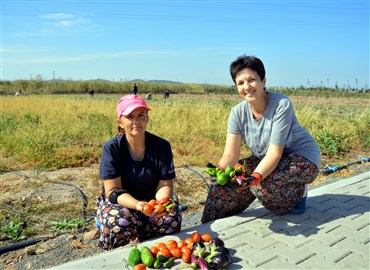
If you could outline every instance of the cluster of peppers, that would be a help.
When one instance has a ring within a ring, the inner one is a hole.
[[[250,183],[247,182],[246,179],[252,173],[247,169],[247,165],[245,160],[243,165],[239,163],[238,162],[235,166],[227,165],[225,168],[217,167],[212,164],[208,162],[205,171],[207,174],[211,176],[211,180],[216,182],[217,184],[221,185],[225,185],[229,182],[235,183],[242,186],[245,186]]]
[[[175,261],[175,257],[170,257],[170,258],[157,254],[155,257],[147,246],[142,246],[140,250],[136,247],[132,248],[130,251],[128,259],[128,264],[135,269],[136,268],[140,268],[137,266],[143,266],[142,268],[150,267],[156,269],[158,269],[162,267],[167,268],[171,268]]]

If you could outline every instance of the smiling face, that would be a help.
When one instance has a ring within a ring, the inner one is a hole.
[[[147,126],[148,120],[148,113],[147,109],[143,108],[137,108],[129,114],[127,115],[122,115],[118,121],[119,126],[125,130],[125,134],[131,136],[137,136],[144,135]]]
[[[236,85],[238,92],[242,98],[248,101],[248,102],[252,102],[258,100],[263,100],[264,96],[264,89],[266,81],[265,77],[262,81],[261,79],[257,73],[251,69],[247,68],[241,71],[236,75],[235,80]]]

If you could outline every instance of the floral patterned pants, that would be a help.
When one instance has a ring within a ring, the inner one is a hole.
[[[181,230],[182,214],[176,207],[174,214],[163,218],[159,218],[149,217],[138,211],[123,207],[117,204],[113,204],[102,196],[98,198],[96,203],[97,209],[97,219],[100,224],[100,238],[98,242],[99,246],[107,250],[128,244],[132,240],[138,237],[141,241],[162,235],[172,234]]]
[[[276,169],[258,184],[248,188],[240,186],[234,183],[229,182],[226,186],[216,185],[211,185],[206,200],[201,221],[204,223],[213,220],[229,216],[243,212],[257,198],[266,209],[275,214],[281,215],[286,213],[298,203],[304,192],[305,185],[314,181],[319,172],[319,168],[314,164],[299,154],[293,153],[283,155]],[[261,160],[252,156],[240,161],[242,165],[245,159],[248,170],[253,172]]]

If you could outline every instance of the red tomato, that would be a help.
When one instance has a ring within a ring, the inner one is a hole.
[[[191,238],[189,238],[191,237],[187,238],[184,240],[187,245],[189,244],[193,244],[195,241]]]
[[[177,248],[174,248],[170,249],[170,251],[171,255],[175,258],[180,258],[181,256],[181,250]]]
[[[169,197],[168,196],[163,198],[158,202],[158,203],[163,205],[164,204],[168,202],[169,201]]]
[[[191,237],[195,243],[196,242],[197,242],[201,240],[201,236],[200,233],[196,232],[193,232],[191,236]]]
[[[162,204],[158,204],[154,206],[154,209],[153,209],[156,214],[160,214],[164,212],[165,209],[164,208]]]
[[[184,254],[189,254],[189,257],[192,252],[189,248],[190,247],[185,246],[181,248],[181,252],[184,256]]]
[[[179,240],[177,245],[179,249],[180,249],[185,246],[187,245],[184,240]]]
[[[154,209],[154,207],[157,203],[158,202],[154,199],[153,199],[148,202]]]
[[[146,266],[144,264],[140,263],[140,264],[135,265],[134,270],[146,270]]]
[[[167,248],[169,249],[173,248],[177,248],[177,241],[172,239],[171,239],[167,241],[166,244]]]
[[[182,257],[182,261],[186,263],[188,263],[190,260],[191,254],[189,253],[185,253],[187,254],[183,254]]]
[[[177,245],[177,241],[173,239],[171,239],[167,241],[166,244],[167,245],[173,245],[173,244]]]
[[[159,250],[157,254],[157,255],[161,255],[167,258],[170,258],[172,256],[170,250],[168,249],[161,249],[163,250]]]
[[[212,240],[212,236],[210,234],[206,233],[202,234],[201,237],[202,241],[207,242],[211,241]]]
[[[159,248],[155,246],[153,246],[149,248],[150,250],[154,257],[155,256],[156,256],[159,251]]]
[[[151,205],[149,203],[145,203],[142,208],[142,212],[146,215],[150,215],[151,214],[153,209]]]
[[[167,247],[165,243],[163,242],[157,242],[154,246],[158,248],[160,250],[164,248],[166,249]]]

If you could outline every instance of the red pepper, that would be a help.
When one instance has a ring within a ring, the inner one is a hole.
[[[168,200],[170,200],[168,196],[163,198],[157,203],[164,205],[162,204],[164,204],[168,202],[170,201]]]

